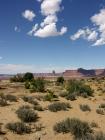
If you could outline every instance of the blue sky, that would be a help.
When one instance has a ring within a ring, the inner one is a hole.
[[[0,18],[1,16],[0,25],[0,73],[13,73],[30,71],[35,72],[50,72],[54,70],[58,72],[67,69],[86,68],[90,69],[91,68],[104,68],[105,66],[105,5],[105,0],[14,0],[0,0]]]

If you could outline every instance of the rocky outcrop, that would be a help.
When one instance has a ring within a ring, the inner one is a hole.
[[[88,77],[101,76],[105,76],[105,69],[92,69],[88,70],[80,68],[76,70],[66,70],[63,74],[64,77],[79,77],[77,78],[81,77],[79,78],[84,77]]]
[[[61,73],[34,73],[34,77],[45,77],[47,79],[48,77],[48,79],[53,78],[56,77],[54,78],[58,77],[63,76],[67,78],[79,78],[90,77],[101,76],[105,76],[105,69],[92,69],[88,70],[81,68],[80,68],[76,70],[66,70],[65,72]],[[3,80],[9,79],[15,75],[0,74],[0,80],[5,79]]]

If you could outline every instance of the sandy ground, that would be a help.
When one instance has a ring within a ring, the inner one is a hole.
[[[64,102],[69,102],[72,107],[73,108],[68,110],[70,111],[60,111],[55,113],[48,110],[46,110],[42,112],[37,111],[38,113],[39,118],[38,123],[41,123],[44,127],[41,132],[36,132],[29,134],[22,135],[18,135],[9,131],[10,130],[5,129],[5,125],[10,122],[14,122],[19,121],[19,119],[15,113],[18,108],[23,105],[24,105],[28,104],[24,102],[20,97],[23,95],[29,95],[33,96],[37,94],[38,93],[31,93],[24,89],[24,87],[20,85],[17,85],[11,84],[7,82],[1,83],[0,84],[3,86],[7,88],[5,89],[0,90],[0,94],[2,92],[6,94],[11,94],[15,95],[19,98],[18,101],[19,102],[11,102],[9,106],[1,107],[0,108],[0,123],[3,123],[2,129],[6,131],[7,132],[6,135],[2,136],[1,134],[0,139],[1,140],[7,140],[3,138],[8,138],[8,140],[38,140],[37,137],[41,136],[41,140],[73,140],[73,136],[69,133],[70,134],[57,134],[53,131],[53,127],[56,123],[57,122],[61,121],[69,117],[70,118],[78,118],[84,121],[86,121],[90,123],[92,122],[96,122],[98,124],[98,128],[94,128],[94,131],[101,131],[105,132],[105,115],[101,115],[96,113],[96,110],[101,103],[105,103],[105,94],[102,94],[101,96],[97,94],[93,97],[89,98],[85,98],[79,97],[77,100],[73,101],[67,101],[66,99],[59,97],[59,101]],[[80,110],[79,105],[81,104],[87,104],[90,106],[91,110],[91,112],[84,112]],[[43,107],[47,107],[52,102],[44,101],[38,101],[41,106]]]

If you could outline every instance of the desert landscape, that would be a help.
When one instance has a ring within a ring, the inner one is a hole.
[[[0,140],[105,140],[105,0],[0,0]]]
[[[75,79],[66,80],[65,81],[63,77],[59,77],[54,80],[46,80],[43,78],[35,78],[34,84],[29,81],[20,82],[22,77],[18,75],[13,77],[9,80],[1,80],[0,83],[0,140],[58,140],[72,140],[76,139],[81,140],[105,140],[105,77],[99,77]],[[74,132],[68,129],[66,125],[62,124],[67,118],[72,119],[78,122],[79,120],[81,123],[81,125],[78,125],[78,129]],[[78,85],[82,86],[86,86],[85,89],[78,90]],[[85,130],[85,125],[81,128],[82,123],[86,123],[87,130]],[[34,88],[31,84],[35,85],[35,81],[39,87],[39,89],[36,85]],[[30,83],[30,88],[28,87],[28,83]],[[20,113],[18,112],[20,108]],[[27,115],[27,110],[29,111]],[[87,132],[90,131],[92,132]]]

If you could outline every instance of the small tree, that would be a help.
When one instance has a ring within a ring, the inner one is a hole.
[[[58,77],[56,82],[58,83],[56,84],[63,84],[64,82],[64,77]]]
[[[32,91],[40,92],[44,92],[45,90],[45,82],[43,78],[37,78],[37,79],[32,81],[30,87],[31,90],[32,88]]]
[[[23,76],[24,81],[32,81],[34,79],[34,75],[32,73],[28,72],[24,74],[26,75]]]
[[[25,88],[28,89],[30,89],[31,92],[44,92],[45,90],[45,82],[43,78],[38,78],[36,79],[31,81],[27,81],[25,84]]]

